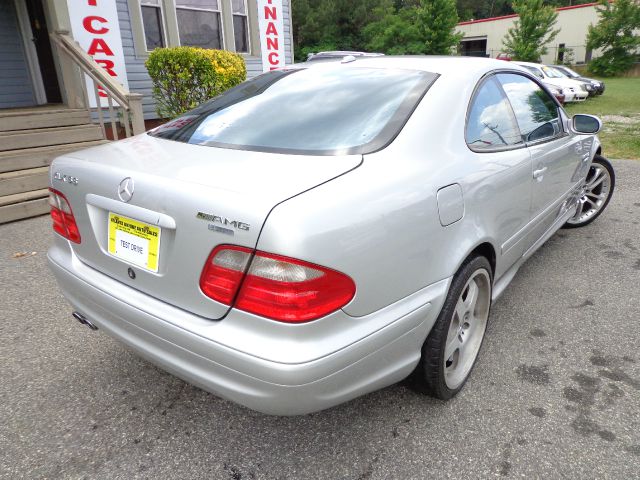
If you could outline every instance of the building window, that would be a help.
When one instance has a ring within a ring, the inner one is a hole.
[[[160,2],[160,0],[141,0],[141,9],[146,47],[148,51],[165,46],[164,39],[162,13]]]
[[[559,44],[557,55],[557,63],[562,64],[564,61],[564,55],[566,50],[565,45],[566,44],[563,43]]]
[[[232,0],[233,25],[235,46],[236,52],[245,53],[249,53],[248,26],[247,9],[246,0]]]
[[[192,46],[211,49],[223,49],[220,7],[218,0],[176,0],[176,13],[181,45]]]

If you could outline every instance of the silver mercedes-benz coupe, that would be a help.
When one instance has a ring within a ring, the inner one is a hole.
[[[606,207],[614,188],[614,173],[596,136],[601,126],[599,119],[581,114],[570,118],[540,82],[525,69],[502,61],[460,57],[348,57],[340,61],[296,65],[262,75],[143,135],[56,158],[51,167],[50,203],[55,240],[48,253],[49,264],[80,323],[107,332],[150,361],[195,385],[260,412],[283,415],[303,414],[327,408],[410,377],[415,384],[437,398],[449,399],[463,387],[479,354],[491,306],[527,258],[561,226],[582,226],[594,220]]]

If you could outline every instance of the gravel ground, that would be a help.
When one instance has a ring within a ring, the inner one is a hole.
[[[46,266],[45,252],[51,237],[49,218],[43,217],[0,226],[0,276],[2,283],[0,338],[0,478],[30,478],[181,478],[250,479],[256,478],[337,479],[441,478],[640,478],[640,328],[640,162],[617,161],[618,188],[606,214],[586,228],[559,232],[525,264],[494,308],[480,359],[464,391],[447,404],[421,396],[401,383],[323,412],[300,417],[273,417],[259,414],[206,393],[152,366],[101,332],[92,332],[71,319],[70,310]],[[13,258],[15,252],[28,252],[28,256]]]

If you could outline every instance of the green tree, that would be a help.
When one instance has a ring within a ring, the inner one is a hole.
[[[419,30],[413,22],[413,8],[402,8],[397,11],[393,5],[388,5],[375,10],[379,16],[379,20],[372,22],[365,27],[363,31],[363,35],[366,40],[366,50],[374,52],[381,52],[392,55],[415,54],[423,54],[424,46],[420,39]]]
[[[377,19],[374,12],[382,5],[386,4],[388,0],[292,0],[294,45],[295,49],[295,55],[298,60],[304,60],[307,53],[325,50],[363,50],[365,46],[362,32],[366,25]]]
[[[456,33],[455,28],[459,20],[457,13],[456,4],[454,0],[422,0],[416,10],[417,16],[417,26],[419,30],[421,39],[425,45],[424,54],[450,54],[453,47],[458,45],[463,35]]]
[[[454,31],[458,21],[455,0],[419,0],[413,4],[398,7],[389,2],[379,7],[373,13],[379,18],[365,27],[363,34],[367,41],[366,45],[367,49],[392,54],[450,54],[453,47],[457,46],[462,36]]]
[[[457,9],[461,20],[482,19],[492,17],[505,15],[514,13],[511,7],[511,1],[507,0],[457,0]]]
[[[486,18],[506,15],[514,13],[511,0],[457,0],[457,9],[461,20],[482,19]],[[573,6],[592,2],[592,0],[544,0],[544,4],[555,8],[560,7]]]
[[[514,0],[513,9],[520,16],[513,27],[509,29],[503,40],[504,50],[517,60],[537,62],[547,51],[546,45],[552,41],[560,31],[553,28],[556,22],[557,14],[552,6],[543,6],[543,0]]]
[[[640,29],[640,2],[636,0],[618,0],[611,2],[604,0],[600,0],[600,4],[597,9],[599,20],[596,26],[590,25],[587,37],[587,49],[603,49],[602,55],[589,63],[589,71],[605,76],[612,76],[623,72],[631,68],[638,55],[637,51],[640,46],[640,37],[634,30]]]

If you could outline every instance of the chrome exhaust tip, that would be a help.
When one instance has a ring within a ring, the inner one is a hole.
[[[72,315],[77,321],[93,330],[98,330],[98,327],[92,323],[82,314],[76,311],[72,313]]]

